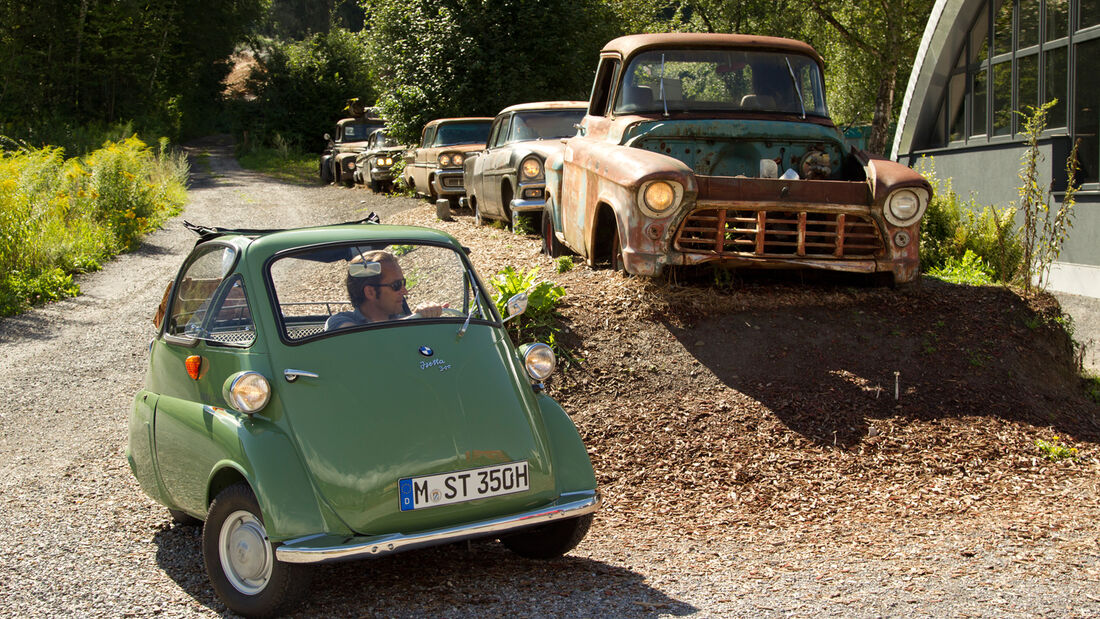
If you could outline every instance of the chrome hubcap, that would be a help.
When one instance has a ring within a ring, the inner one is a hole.
[[[265,528],[258,518],[250,512],[241,510],[233,513],[227,518],[220,531],[219,542],[220,559],[224,573],[232,586],[245,595],[256,595],[265,588],[271,576],[274,558],[271,546],[267,539]]]

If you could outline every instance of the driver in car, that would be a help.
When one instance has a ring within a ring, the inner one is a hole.
[[[395,256],[390,252],[378,250],[357,256],[349,262],[346,286],[350,301],[354,309],[332,315],[326,321],[324,330],[328,331],[376,322],[414,317],[435,318],[440,317],[446,304],[421,304],[410,315],[406,301],[408,293],[402,270]]]

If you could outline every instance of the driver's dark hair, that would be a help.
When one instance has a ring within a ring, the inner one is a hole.
[[[349,273],[346,278],[346,287],[349,299],[353,307],[357,309],[365,302],[364,288],[369,285],[376,285],[380,283],[382,278],[382,273],[367,277],[354,277]],[[383,265],[390,263],[396,266],[397,262],[396,258],[392,253],[382,250],[376,250],[355,256],[350,260],[349,264],[372,262],[377,262]]]

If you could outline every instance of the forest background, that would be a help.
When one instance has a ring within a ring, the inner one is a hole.
[[[825,59],[830,112],[839,126],[870,125],[869,151],[884,153],[933,0],[857,3],[838,0],[339,0],[115,0],[40,0],[0,0],[0,137],[0,148],[59,146],[72,156],[89,152],[124,125],[154,143],[161,136],[177,141],[212,133],[232,133],[252,144],[316,153],[350,97],[379,107],[397,137],[414,142],[424,122],[441,116],[491,116],[508,105],[537,100],[587,99],[600,47],[613,37],[628,33],[670,31],[727,32],[791,37],[810,42]],[[254,70],[242,89],[226,90],[225,78],[241,58],[254,60]]]

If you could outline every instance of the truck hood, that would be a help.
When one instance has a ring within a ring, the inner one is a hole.
[[[843,158],[847,149],[839,132],[833,127],[815,123],[779,120],[731,119],[673,119],[636,122],[623,133],[622,144],[668,155],[680,160],[700,175],[756,178],[761,175],[761,159],[775,160],[780,176],[788,168],[795,170],[802,179],[810,177],[805,170],[807,154],[816,153],[813,163],[820,165],[823,160],[828,168],[828,174],[821,170],[815,178],[839,180],[842,173]]]

